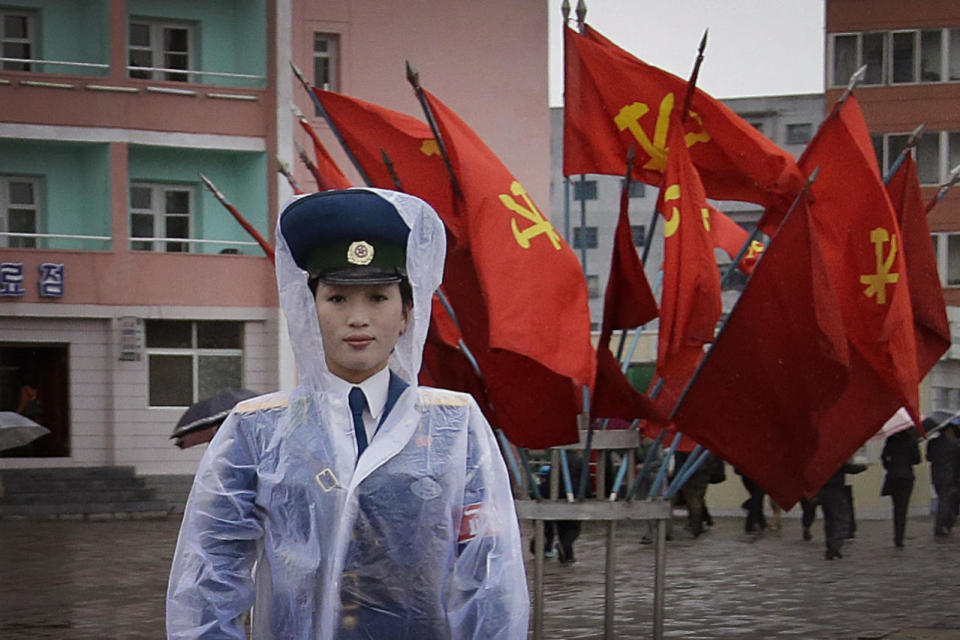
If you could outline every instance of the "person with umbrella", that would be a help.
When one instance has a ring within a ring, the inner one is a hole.
[[[167,590],[168,638],[244,637],[243,617],[252,605],[253,637],[329,639],[526,638],[529,606],[519,532],[509,480],[494,437],[474,400],[466,394],[417,386],[417,378],[430,319],[431,299],[442,277],[446,233],[434,209],[418,198],[380,189],[352,189],[311,194],[291,201],[280,214],[277,227],[276,270],[281,303],[297,361],[300,384],[296,389],[241,402],[219,429],[202,459],[187,506]]]
[[[915,429],[911,427],[896,432],[887,437],[881,456],[882,463],[886,474],[880,495],[889,495],[892,499],[894,531],[894,543],[897,548],[903,548],[908,506],[914,482],[913,466],[922,462],[917,442]]]

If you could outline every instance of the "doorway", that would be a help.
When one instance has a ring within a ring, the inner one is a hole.
[[[68,345],[0,344],[0,410],[18,412],[50,430],[47,434],[24,446],[0,451],[0,457],[66,457],[70,455]]]

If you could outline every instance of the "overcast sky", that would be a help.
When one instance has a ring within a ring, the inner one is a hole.
[[[586,20],[588,24],[640,59],[685,78],[690,75],[704,28],[709,28],[708,42],[697,86],[718,98],[823,92],[824,2],[818,0],[588,0]],[[549,0],[550,38],[550,106],[562,106],[563,77],[560,0]]]

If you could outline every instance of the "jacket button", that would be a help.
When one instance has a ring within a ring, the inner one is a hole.
[[[355,615],[347,615],[342,618],[341,624],[343,628],[349,631],[353,630],[357,627],[358,621]]]

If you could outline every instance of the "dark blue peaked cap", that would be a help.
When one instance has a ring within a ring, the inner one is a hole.
[[[373,192],[360,189],[324,191],[299,198],[285,208],[280,217],[280,228],[297,265],[322,281],[333,284],[368,284],[397,282],[406,276],[406,248],[409,228],[393,204]]]

